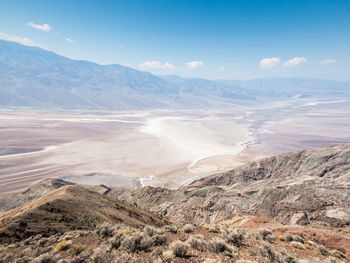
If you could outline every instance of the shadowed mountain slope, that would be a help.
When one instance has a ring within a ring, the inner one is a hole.
[[[43,234],[49,236],[58,233],[63,233],[70,230],[83,229],[88,229],[93,230],[95,226],[104,222],[117,223],[122,223],[136,227],[147,225],[160,226],[164,225],[166,221],[152,214],[127,203],[115,200],[90,190],[82,186],[65,186],[53,191],[38,199],[24,206],[0,214],[0,242],[6,242],[9,240],[23,239],[36,234]]]

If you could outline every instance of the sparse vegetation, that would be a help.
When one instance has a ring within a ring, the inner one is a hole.
[[[186,243],[179,240],[172,242],[169,246],[173,253],[176,257],[185,257],[187,254],[188,250],[190,246],[190,245]]]
[[[106,222],[103,223],[97,226],[95,231],[96,233],[97,234],[102,237],[108,237],[112,236],[115,229],[110,223]]]
[[[170,224],[172,225],[166,225],[165,228],[166,230],[172,233],[176,234],[178,231],[178,227],[174,224]]]
[[[182,229],[183,232],[186,233],[192,233],[194,230],[194,226],[191,224],[186,224]]]
[[[129,235],[125,236],[121,243],[122,248],[123,248],[130,252],[140,251],[147,250],[154,245],[153,239],[148,236],[147,236],[142,232],[134,232],[136,233],[132,233]]]
[[[232,252],[232,250],[224,240],[220,238],[215,237],[208,242],[207,247],[208,251],[215,253],[222,253],[226,251],[231,252]]]
[[[194,249],[201,251],[205,250],[207,244],[206,243],[204,239],[204,236],[200,235],[196,235],[194,236],[190,236],[187,241],[190,246]]]
[[[212,225],[208,228],[208,232],[215,233],[220,233],[221,231],[220,227],[218,226],[220,225],[215,224],[213,225]]]
[[[291,245],[296,248],[301,250],[305,250],[306,248],[306,246],[302,243],[297,241],[293,241],[292,240]]]
[[[262,240],[264,240],[270,242],[270,243],[275,241],[276,239],[276,238],[273,234],[269,229],[265,229],[261,228],[263,229],[259,229],[259,234]]]
[[[225,241],[239,247],[241,246],[245,236],[246,232],[244,229],[237,228],[235,229],[225,229],[222,236]]]
[[[64,240],[60,242],[56,245],[55,250],[58,251],[62,251],[68,249],[72,243],[71,241],[66,241]]]

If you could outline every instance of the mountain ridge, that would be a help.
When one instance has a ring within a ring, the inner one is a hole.
[[[20,107],[86,109],[132,109],[155,108],[194,108],[227,107],[227,105],[260,103],[271,100],[286,99],[299,95],[324,99],[350,97],[350,82],[289,78],[258,79],[245,81],[231,80],[209,80],[201,78],[183,78],[175,75],[157,76],[145,71],[141,71],[116,64],[104,65],[82,60],[74,60],[64,57],[53,52],[36,47],[25,46],[18,43],[0,40],[0,107]]]

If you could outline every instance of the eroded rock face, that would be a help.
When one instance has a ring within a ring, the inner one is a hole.
[[[200,179],[187,186],[175,190],[171,190],[158,187],[147,187],[133,191],[111,191],[110,195],[133,203],[162,215],[168,216],[177,220],[199,224],[221,220],[237,215],[248,214],[271,218],[285,224],[297,224],[304,225],[315,222],[322,222],[334,226],[350,225],[350,144],[335,146],[283,154],[253,162],[228,172]]]

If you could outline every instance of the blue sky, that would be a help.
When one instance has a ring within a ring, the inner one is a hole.
[[[200,1],[180,0],[136,1],[132,0],[116,1],[89,1],[69,0],[31,1],[1,0],[0,5],[0,38],[13,40],[31,45],[39,45],[68,57],[93,61],[102,64],[116,63],[151,72],[159,75],[174,74],[187,77],[198,77],[212,79],[247,79],[265,77],[295,77],[324,78],[350,81],[350,1],[346,0],[333,1],[295,0],[273,0]]]

